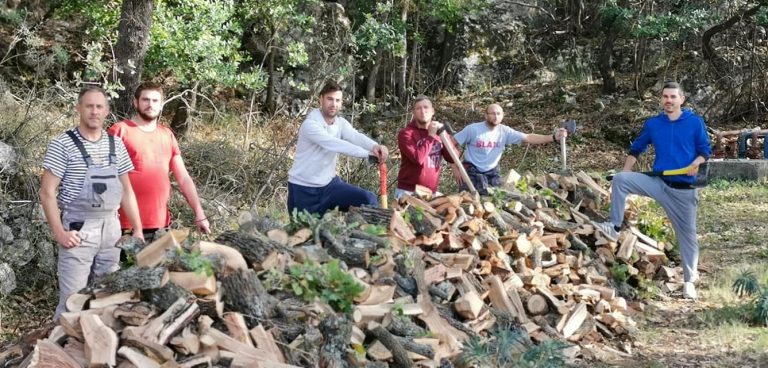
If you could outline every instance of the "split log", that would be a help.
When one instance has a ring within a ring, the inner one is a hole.
[[[200,251],[202,255],[207,256],[207,255],[216,254],[222,258],[223,264],[223,274],[226,275],[236,270],[247,269],[248,266],[242,254],[233,248],[225,245],[204,241],[200,241],[194,245],[192,249]]]
[[[328,229],[322,229],[320,232],[320,237],[323,241],[323,245],[328,251],[330,255],[346,263],[350,267],[354,267],[367,268],[370,261],[370,255],[368,250],[354,247],[346,247],[334,237]]]
[[[485,305],[483,301],[475,291],[470,292],[465,294],[454,302],[453,305],[454,308],[458,314],[467,319],[473,320],[478,318],[482,309]]]
[[[635,244],[637,241],[637,236],[632,234],[626,233],[624,239],[621,243],[621,245],[617,253],[616,252],[616,257],[628,263],[629,263],[632,257],[633,253],[635,249]]]
[[[543,287],[541,288],[536,288],[537,293],[545,298],[547,302],[553,310],[562,315],[568,313],[569,309],[564,302],[558,299],[552,294],[548,288]]]
[[[93,298],[93,295],[87,294],[76,293],[71,295],[67,298],[66,305],[66,310],[70,312],[78,312],[87,308],[85,307],[89,300]]]
[[[138,351],[130,347],[126,346],[122,346],[118,351],[119,355],[124,358],[137,367],[145,368],[160,368],[161,366],[158,362],[145,355]]]
[[[97,298],[90,301],[89,306],[90,309],[100,309],[124,303],[138,300],[136,297],[136,291],[126,291],[113,294],[107,295],[102,296]]]
[[[174,351],[166,346],[158,344],[138,336],[129,336],[123,339],[123,345],[137,350],[145,355],[153,357],[161,363],[169,361],[174,361]]]
[[[35,346],[33,353],[32,351],[29,367],[46,368],[79,368],[82,366],[74,359],[59,345],[49,340],[39,340]]]
[[[169,278],[168,272],[165,267],[131,267],[108,274],[96,281],[95,286],[110,293],[116,293],[128,291],[132,292],[136,290],[151,289],[155,289],[160,288],[168,282]]]
[[[118,347],[118,338],[115,332],[104,324],[100,318],[92,314],[85,314],[80,316],[80,324],[82,329],[85,345],[85,354],[90,366],[107,366],[111,367],[116,365],[116,355]]]
[[[212,362],[210,357],[205,355],[201,354],[199,355],[195,355],[188,358],[185,358],[179,361],[179,368],[189,368],[208,367],[212,366]]]
[[[213,276],[209,276],[204,273],[192,272],[170,272],[170,278],[172,282],[190,291],[196,295],[210,295],[216,293],[216,280]]]
[[[586,319],[589,314],[586,303],[581,302],[575,306],[567,318],[565,323],[561,330],[565,339],[566,339],[575,333],[577,329],[579,329]]]
[[[166,255],[168,251],[180,248],[180,243],[184,241],[188,235],[189,231],[188,229],[186,230],[173,230],[169,231],[142,249],[136,256],[136,265],[140,267],[154,267],[159,265],[166,259]]]
[[[348,320],[346,316],[342,314],[337,314],[323,319],[318,327],[324,338],[324,342],[319,353],[319,361],[321,367],[332,368],[345,368],[350,366],[346,363],[347,349],[351,335],[352,325]]]
[[[277,344],[273,335],[269,332],[265,331],[263,325],[259,325],[250,330],[250,336],[252,340],[258,348],[266,350],[271,352],[273,357],[272,360],[282,363],[286,363],[286,360]]]
[[[274,305],[270,303],[274,298],[269,296],[257,276],[254,270],[250,269],[248,270],[235,272],[221,280],[223,292],[223,299],[226,310],[238,312],[247,318],[247,322],[252,326],[262,322],[274,316]]]
[[[521,323],[529,322],[528,321],[526,314],[518,293],[517,293],[516,289],[513,289],[506,291],[500,279],[494,275],[486,278],[483,282],[489,291],[489,297],[493,306],[515,318]]]
[[[233,366],[265,367],[284,368],[299,368],[297,366],[281,363],[271,360],[272,354],[266,350],[246,345],[230,337],[214,328],[206,327],[207,323],[203,323],[201,333],[213,342],[219,349],[237,353],[232,363]],[[210,319],[202,315],[201,320]]]
[[[124,303],[118,306],[113,313],[113,316],[128,325],[139,326],[144,324],[157,313],[157,309],[151,304],[146,302],[140,302],[136,303]]]
[[[229,335],[236,340],[250,346],[255,346],[251,340],[248,329],[246,325],[244,317],[240,313],[234,312],[228,312],[230,313],[225,313],[222,319],[227,328]]]
[[[232,247],[239,251],[245,259],[251,265],[260,264],[270,253],[275,252],[293,254],[293,249],[279,244],[275,242],[263,235],[258,233],[252,234],[246,234],[230,231],[221,234],[216,238],[215,242],[227,245]]]
[[[154,319],[146,325],[139,327],[135,330],[130,330],[126,328],[123,333],[137,332],[139,336],[153,342],[163,345],[167,344],[171,337],[175,335],[182,330],[199,315],[199,310],[196,303],[192,300],[180,299],[160,316]]]
[[[182,354],[189,355],[195,355],[200,351],[201,347],[200,336],[191,330],[191,326],[186,326],[181,333],[177,335],[170,340],[170,344],[175,348],[175,350]]]
[[[288,242],[288,247],[294,247],[298,245],[302,244],[313,238],[314,234],[312,230],[308,228],[302,228],[297,231],[289,237]]]

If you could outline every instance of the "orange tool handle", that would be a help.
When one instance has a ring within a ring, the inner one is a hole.
[[[382,160],[379,162],[380,188],[380,202],[381,208],[388,209],[387,193],[388,191],[387,186],[388,174],[387,170],[386,162]]]

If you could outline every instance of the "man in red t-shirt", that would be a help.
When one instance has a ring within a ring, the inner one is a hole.
[[[395,197],[398,198],[413,193],[417,184],[429,188],[433,193],[437,192],[439,178],[441,166],[441,156],[450,162],[454,177],[459,185],[463,182],[458,168],[441,142],[436,132],[442,127],[441,123],[432,120],[434,109],[431,101],[428,97],[421,95],[416,97],[412,108],[413,118],[406,127],[399,132],[397,139],[399,149],[401,153],[401,166],[398,176],[398,182]]]
[[[135,91],[133,104],[137,114],[130,119],[116,123],[109,129],[109,133],[123,140],[135,169],[128,174],[135,193],[144,230],[145,238],[150,241],[158,229],[167,228],[170,224],[171,220],[167,205],[170,197],[171,185],[168,173],[172,171],[182,193],[195,214],[194,222],[199,232],[210,233],[209,223],[200,202],[196,187],[191,178],[182,159],[178,143],[173,133],[168,127],[157,124],[164,100],[164,93],[161,85],[151,82],[143,82]],[[130,229],[130,224],[120,208],[121,227],[125,230]]]

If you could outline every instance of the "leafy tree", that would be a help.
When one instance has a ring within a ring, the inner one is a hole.
[[[305,65],[310,61],[306,49],[305,38],[316,22],[315,17],[309,12],[320,3],[316,0],[245,0],[239,2],[237,15],[245,27],[242,33],[242,45],[261,66],[266,65],[267,84],[266,99],[267,110],[273,113],[277,110],[276,91],[276,85],[282,70],[281,65],[286,65],[293,68]]]

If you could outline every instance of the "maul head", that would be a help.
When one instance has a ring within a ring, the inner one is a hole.
[[[565,128],[566,130],[569,134],[573,134],[575,133],[577,128],[576,121],[572,119],[571,119],[561,122],[560,126],[561,128]]]

